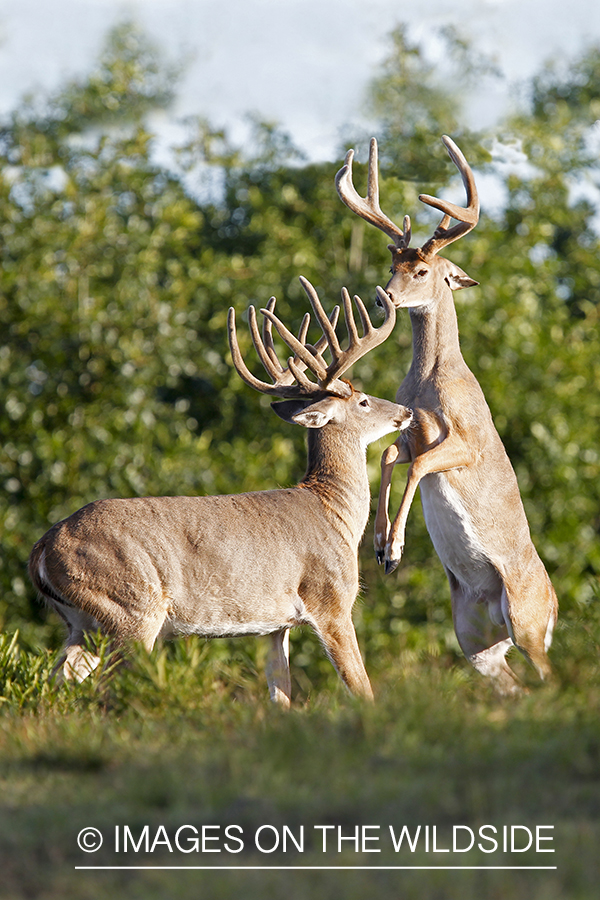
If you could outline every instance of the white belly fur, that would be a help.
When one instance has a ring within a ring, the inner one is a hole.
[[[465,587],[477,594],[496,594],[499,586],[499,577],[477,535],[468,512],[463,506],[460,496],[450,484],[444,473],[434,473],[425,476],[420,483],[420,491],[426,525],[437,554],[442,562]]]
[[[165,621],[160,633],[160,637],[165,638],[192,634],[196,634],[206,638],[238,637],[245,635],[265,635],[292,626],[297,623],[284,622],[278,623],[271,621],[250,621],[242,623],[222,621],[215,623],[194,623],[170,618]]]
[[[211,602],[202,605],[197,611],[188,606],[184,614],[173,612],[167,615],[160,632],[160,637],[165,638],[192,634],[196,634],[206,638],[225,637],[235,637],[247,635],[266,635],[282,629],[307,624],[315,628],[315,624],[300,597],[293,598],[288,604],[283,603],[280,608],[257,610],[254,616],[251,609],[243,616],[234,608],[233,614],[228,612],[228,604],[216,596]]]

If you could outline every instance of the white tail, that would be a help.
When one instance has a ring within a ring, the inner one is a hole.
[[[62,676],[82,680],[98,663],[98,657],[83,648],[84,634],[99,628],[119,645],[135,639],[151,650],[157,638],[194,633],[207,637],[269,634],[271,643],[267,674],[272,699],[289,706],[291,694],[287,635],[292,626],[307,624],[314,629],[347,687],[358,696],[373,697],[357,643],[351,613],[358,589],[358,546],[369,515],[370,495],[366,464],[366,444],[411,423],[412,413],[399,405],[365,395],[338,378],[352,363],[390,335],[396,312],[385,294],[380,298],[387,310],[382,327],[374,329],[359,298],[354,298],[363,324],[363,336],[358,336],[348,292],[342,292],[350,345],[342,352],[334,328],[339,309],[328,319],[311,284],[303,282],[324,335],[314,347],[305,343],[309,324],[306,318],[296,339],[274,314],[274,297],[263,312],[265,323],[261,337],[254,310],[250,308],[250,328],[257,352],[274,383],[261,382],[248,371],[238,347],[233,309],[229,315],[230,344],[234,363],[241,377],[259,391],[288,399],[272,406],[282,419],[308,428],[308,470],[298,487],[228,496],[110,499],[93,502],[51,528],[33,548],[28,569],[35,587],[67,624],[69,632],[64,655],[56,668]],[[294,354],[285,368],[277,359],[270,326],[274,325]],[[330,365],[322,357],[327,347],[333,356]],[[307,369],[317,378],[315,382],[305,374]]]
[[[410,221],[407,215],[401,230],[380,212],[377,185],[377,146],[374,138],[371,142],[367,199],[360,198],[352,184],[352,150],[335,180],[341,198],[348,207],[392,238],[392,276],[385,290],[396,308],[409,308],[413,332],[413,361],[395,400],[414,409],[414,426],[383,454],[381,487],[375,529],[375,551],[388,573],[396,567],[402,556],[408,512],[419,485],[428,532],[446,571],[450,585],[455,630],[463,652],[478,671],[493,678],[501,692],[510,693],[520,688],[504,657],[514,643],[534,665],[543,679],[551,672],[547,654],[558,610],[556,594],[532,542],[515,475],[479,385],[461,355],[452,290],[478,284],[450,261],[437,255],[443,247],[467,233],[478,223],[479,207],[474,176],[463,154],[448,136],[442,139],[462,177],[468,200],[465,208],[422,194],[419,199],[443,212],[443,218],[431,238],[421,248],[410,248]],[[405,492],[393,525],[387,515],[393,466],[400,463],[409,463]]]

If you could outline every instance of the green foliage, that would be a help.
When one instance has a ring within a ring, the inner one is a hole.
[[[51,690],[49,681],[50,669],[44,654],[26,654],[19,646],[18,641],[19,633],[17,629],[12,635],[0,634],[0,705],[20,710],[26,708],[32,701],[38,708],[43,697]]]

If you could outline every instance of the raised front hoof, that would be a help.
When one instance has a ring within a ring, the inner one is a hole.
[[[378,564],[378,565],[382,565],[384,563],[385,559],[385,554],[384,550],[376,550],[375,553],[376,560]]]
[[[399,557],[398,559],[386,560],[385,563],[385,574],[387,575],[392,573],[398,566],[401,561]]]

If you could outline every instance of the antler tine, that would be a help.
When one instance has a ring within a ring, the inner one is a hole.
[[[379,203],[378,170],[378,152],[376,139],[372,138],[370,143],[367,196],[363,198],[357,193],[352,180],[352,165],[354,154],[354,150],[349,150],[345,158],[345,164],[337,173],[335,179],[336,188],[341,199],[352,211],[381,230],[392,239],[396,248],[400,249],[408,247],[410,239],[410,226],[407,235],[382,212]]]
[[[269,319],[275,327],[281,337],[299,360],[309,369],[313,372],[320,382],[325,378],[327,371],[322,359],[316,356],[307,345],[300,342],[275,314],[267,309],[262,309],[261,313]]]
[[[325,332],[313,347],[315,355],[322,359],[322,353],[329,346],[326,333]],[[339,317],[340,309],[339,305],[337,305],[333,308],[332,312],[327,320],[329,324],[335,333]]]
[[[411,228],[411,221],[409,216],[405,215],[403,220],[404,242],[403,248],[409,247],[412,235]],[[390,245],[387,246],[391,249]]]
[[[279,360],[274,346],[272,334],[272,323],[265,317],[263,317],[262,332],[262,341],[265,349],[268,355],[273,362],[275,366],[281,368]],[[268,302],[267,307],[270,311],[274,310],[276,303],[276,299],[273,295]]]
[[[357,295],[354,300],[361,319],[363,334],[359,336],[348,291],[343,287],[342,298],[349,341],[348,349],[342,350],[335,330],[339,314],[339,305],[328,318],[314,288],[305,278],[300,279],[324,333],[315,346],[305,343],[311,316],[307,313],[304,317],[297,338],[274,313],[275,298],[271,298],[267,306],[260,311],[268,322],[263,328],[262,338],[257,324],[255,307],[250,306],[248,312],[249,327],[255,349],[265,369],[273,380],[272,384],[262,381],[252,374],[244,362],[237,339],[234,309],[230,307],[228,317],[228,336],[234,367],[244,382],[260,392],[281,397],[305,397],[325,391],[340,396],[348,396],[352,390],[351,385],[337,378],[371,349],[383,342],[392,331],[395,321],[395,309],[387,293],[378,287],[378,298],[385,311],[384,323],[378,328],[374,328],[364,305]],[[294,355],[288,359],[286,369],[282,366],[274,349],[271,330],[273,325]],[[328,366],[322,356],[325,349],[329,349],[332,360]],[[318,381],[313,381],[304,374],[306,369],[310,370]]]
[[[304,366],[297,365],[293,357],[288,358],[288,364],[290,371],[294,376],[297,381],[299,386],[304,394],[308,395],[321,392],[321,388],[320,383],[316,384],[309,379],[304,373]]]
[[[421,253],[426,256],[432,256],[445,246],[463,236],[475,227],[479,218],[479,200],[473,173],[464,155],[452,139],[444,135],[442,140],[452,160],[460,172],[467,196],[467,206],[464,208],[425,194],[418,195],[421,201],[441,211],[444,215],[433,235],[421,248]],[[451,218],[457,219],[457,224],[449,228]]]
[[[294,380],[294,375],[291,371],[283,370],[280,363],[273,343],[272,332],[273,321],[264,315],[262,333],[262,343],[267,354],[275,367],[277,373],[281,375],[285,372],[289,379],[290,383]],[[323,350],[327,348],[328,344],[326,336],[322,335],[315,345],[306,345],[313,355],[322,362],[324,368],[326,364],[322,357]],[[304,317],[297,337],[301,344],[305,345],[310,321],[310,315],[307,311]],[[260,342],[254,337],[255,331],[252,331],[254,345],[266,369],[274,379],[275,373],[270,370],[268,361],[262,356]],[[328,320],[334,330],[338,320],[340,308],[335,306]],[[273,313],[276,303],[276,297],[271,297],[266,308],[269,312]],[[301,365],[304,372],[305,366],[296,355],[294,362],[297,367]],[[248,314],[251,330],[253,326],[254,312]]]
[[[284,370],[278,359],[276,366],[270,360],[270,365],[265,366],[273,379],[274,383],[270,384],[259,379],[252,374],[245,364],[238,344],[235,321],[235,309],[231,306],[228,313],[228,332],[229,344],[234,367],[244,382],[257,391],[268,395],[289,398],[305,396],[307,391],[298,379],[298,384],[290,384],[290,374],[296,379],[295,373],[291,370]],[[259,343],[255,344],[263,365],[268,356],[263,346],[263,354],[258,349],[261,344],[259,336]],[[257,332],[254,307],[250,306],[249,311],[249,321],[254,320],[254,327]]]
[[[348,348],[336,355],[332,363],[328,368],[328,379],[337,379],[368,352],[383,343],[393,330],[396,319],[396,311],[389,296],[382,288],[378,287],[377,292],[378,299],[382,306],[385,314],[383,323],[377,329],[373,326],[363,302],[356,294],[353,298],[361,319],[363,335],[359,336],[352,309],[352,305],[349,294],[345,287],[341,290],[349,341]]]
[[[341,293],[344,310],[344,314],[349,341],[349,349],[357,345],[360,339],[353,314],[349,291],[343,286]],[[363,327],[363,333],[366,333],[365,320],[362,311],[359,310]],[[366,311],[363,304],[363,309],[366,315]],[[369,325],[371,324],[369,320]]]
[[[321,349],[322,350],[328,346],[334,358],[341,354],[341,349],[335,329],[339,314],[339,307],[334,308],[337,310],[335,317],[332,315],[331,319],[327,317],[317,293],[312,284],[301,275],[299,279],[308,297],[318,322],[323,332],[323,335],[319,342],[326,340]]]
[[[269,320],[265,318],[263,324],[263,333],[261,338],[257,323],[255,307],[251,305],[248,310],[248,323],[254,347],[263,366],[274,382],[283,381],[291,384],[294,379],[289,372],[285,372],[279,360],[274,348]],[[267,308],[272,311],[275,305],[275,298],[271,297]],[[267,321],[270,327],[264,326]]]
[[[298,339],[302,344],[306,344],[306,338],[308,330],[310,323],[310,315],[307,311],[304,316],[299,330]]]
[[[234,367],[244,382],[255,389],[267,393],[272,392],[274,385],[270,385],[257,379],[248,369],[242,357],[237,338],[235,319],[235,311],[233,307],[230,307],[228,313],[228,339]]]

